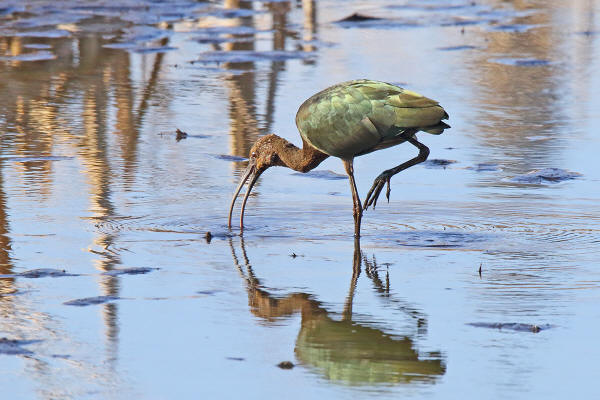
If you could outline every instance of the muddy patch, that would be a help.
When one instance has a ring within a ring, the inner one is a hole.
[[[71,32],[66,30],[56,29],[57,30],[37,31],[33,31],[17,32],[12,36],[19,37],[42,38],[66,38],[71,36]]]
[[[501,171],[502,167],[498,164],[494,163],[479,163],[472,166],[466,167],[466,169],[475,171],[476,172],[490,172]]]
[[[310,52],[294,51],[284,51],[280,50],[264,51],[238,50],[236,51],[218,51],[206,52],[200,55],[198,59],[192,62],[211,63],[242,63],[266,61],[284,61],[294,59],[309,59],[314,57],[314,54]]]
[[[146,274],[153,271],[157,270],[160,268],[142,267],[133,267],[129,268],[125,268],[115,269],[108,271],[102,273],[102,275],[114,276],[125,275],[137,275]]]
[[[454,51],[471,50],[480,49],[480,47],[469,45],[458,45],[456,46],[455,46],[438,47],[437,50],[444,51]]]
[[[494,31],[498,31],[515,33],[519,33],[526,32],[539,26],[537,25],[519,24],[499,24],[501,25],[492,26],[491,30]]]
[[[471,326],[491,329],[504,330],[514,331],[519,332],[528,332],[537,333],[543,330],[547,330],[553,326],[547,324],[541,325],[522,323],[490,323],[480,322],[478,323],[467,323],[467,325]]]
[[[112,302],[121,298],[117,296],[97,296],[95,297],[91,297],[71,300],[63,303],[65,305],[82,307],[86,306],[102,304]]]
[[[386,29],[391,29],[412,28],[422,26],[415,20],[410,20],[398,18],[385,18],[366,15],[358,13],[353,14],[340,20],[333,22],[337,25],[343,28],[363,28]]]
[[[80,276],[77,274],[73,274],[69,273],[64,270],[56,269],[43,268],[39,269],[34,269],[25,271],[14,275],[15,277],[34,278],[38,278],[53,277],[51,278],[74,276]]]
[[[552,62],[548,60],[543,59],[529,58],[499,58],[495,59],[488,60],[495,63],[513,66],[532,67],[548,66],[552,64]]]
[[[563,182],[563,181],[575,179],[582,176],[582,174],[557,168],[543,168],[545,169],[534,170],[522,175],[518,175],[512,178],[508,179],[509,182],[527,184],[547,184]]]
[[[0,354],[11,355],[31,355],[35,353],[23,347],[32,344],[42,342],[42,340],[20,340],[4,338],[0,338]]]
[[[383,20],[383,18],[371,16],[359,13],[354,13],[349,16],[341,19],[335,22],[341,23],[348,22],[357,22],[370,21]]]
[[[455,160],[441,159],[431,159],[426,161],[422,164],[427,168],[440,168],[444,169],[453,164],[457,163],[457,161]]]
[[[57,58],[55,54],[49,51],[41,50],[42,51],[31,52],[13,56],[0,56],[0,61],[20,61],[27,62],[42,61],[53,60]]]

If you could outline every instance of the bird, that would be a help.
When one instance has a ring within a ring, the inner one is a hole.
[[[240,229],[243,233],[243,217],[248,196],[259,177],[269,168],[275,166],[287,167],[299,172],[305,173],[315,168],[329,156],[341,158],[349,179],[353,202],[354,236],[359,238],[363,211],[376,204],[383,187],[387,185],[386,196],[389,203],[390,191],[390,178],[400,172],[426,160],[429,155],[429,148],[417,140],[416,133],[420,131],[436,135],[451,127],[443,121],[450,117],[438,102],[417,93],[389,83],[366,79],[358,79],[335,84],[315,94],[302,103],[296,115],[295,121],[302,140],[302,148],[274,134],[268,134],[258,139],[250,149],[248,164],[234,193],[230,205],[228,223],[230,230],[234,205],[243,186],[248,181],[248,186],[241,204]],[[383,172],[375,178],[362,206],[355,182],[353,162],[355,157],[404,143],[409,142],[420,151],[417,156]]]

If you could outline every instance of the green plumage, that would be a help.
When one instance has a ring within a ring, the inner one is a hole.
[[[328,155],[348,159],[380,149],[396,145],[405,141],[400,135],[404,133],[414,133],[424,131],[433,134],[440,134],[449,126],[441,120],[449,118],[444,109],[435,101],[419,94],[387,83],[364,79],[345,82],[328,88],[307,99],[300,107],[296,116],[296,124],[303,139],[318,150]]]

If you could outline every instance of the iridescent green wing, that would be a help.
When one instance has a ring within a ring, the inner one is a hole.
[[[437,101],[430,99],[415,92],[403,89],[402,93],[396,95],[390,96],[386,99],[386,107],[392,107],[394,111],[395,117],[394,126],[401,128],[413,128],[434,134],[441,134],[445,128],[450,126],[440,121],[449,118],[447,114]]]
[[[368,80],[357,80],[338,84],[314,95],[302,104],[296,116],[296,123],[303,138],[314,147],[327,154],[343,158],[351,158],[357,155],[366,153],[381,146],[383,142],[393,140],[396,144],[402,142],[397,140],[398,135],[408,129],[432,126],[438,123],[445,113],[435,101],[387,83]]]
[[[373,105],[369,97],[362,92],[359,81],[349,81],[326,89],[314,95],[302,104],[296,116],[296,123],[302,137],[310,144],[319,150],[327,154],[343,158],[351,158],[365,148],[372,147],[381,141],[381,136],[375,126],[368,120],[367,116],[372,113]]]

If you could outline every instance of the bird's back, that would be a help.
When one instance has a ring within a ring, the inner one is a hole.
[[[444,109],[435,101],[419,94],[387,83],[363,79],[345,82],[330,87],[312,96],[301,105],[296,116],[296,124],[303,139],[320,151],[329,155],[347,159],[379,149],[395,145],[404,141],[399,135],[405,132],[416,132],[420,130],[434,134],[440,134],[449,126],[441,120],[449,118]]]

